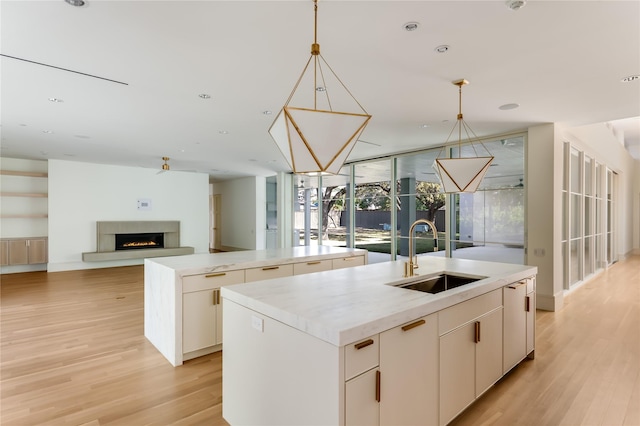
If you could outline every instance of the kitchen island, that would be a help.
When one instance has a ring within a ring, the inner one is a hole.
[[[526,356],[533,357],[535,313],[535,267],[519,265],[433,257],[421,257],[417,276],[403,279],[404,261],[386,262],[340,270],[224,287],[221,293],[224,300],[223,415],[230,424],[336,424],[447,424]],[[477,278],[475,282],[434,294],[398,287],[443,272]]]
[[[209,253],[145,259],[144,270],[144,335],[174,366],[181,365],[186,360],[221,350],[222,336],[222,313],[220,291],[221,286],[351,267],[367,263],[367,250],[322,246],[308,246],[279,249],[239,251],[209,254]]]

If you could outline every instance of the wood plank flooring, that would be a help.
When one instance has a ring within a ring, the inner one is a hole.
[[[3,275],[1,285],[1,326],[0,421],[3,426],[58,425],[198,425],[222,425],[222,375],[221,352],[193,360],[176,369],[143,337],[143,266],[96,270],[50,273],[43,272]]]
[[[0,423],[4,426],[63,425],[226,425],[221,413],[222,389],[222,361],[219,353],[192,360],[175,369],[143,336],[143,267],[133,267],[51,273],[41,272],[1,275],[0,286]],[[522,363],[454,421],[458,425],[640,425],[640,256],[633,256],[610,268],[565,298],[565,307],[557,313],[537,311],[536,359]]]
[[[450,424],[458,426],[469,425],[640,425],[640,256],[633,256],[603,272],[565,297],[565,306],[558,312],[537,311],[535,360],[525,360]]]

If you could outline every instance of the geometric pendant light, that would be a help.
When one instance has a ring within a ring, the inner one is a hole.
[[[436,171],[444,193],[458,193],[462,192],[469,193],[475,192],[494,159],[491,155],[488,150],[477,137],[463,119],[462,108],[462,86],[468,84],[467,80],[462,79],[451,82],[459,88],[459,111],[456,123],[445,143],[445,147],[454,130],[458,128],[458,157],[454,158],[436,158],[433,166]],[[462,134],[463,128],[476,156],[462,157]],[[476,149],[470,137],[470,132],[489,155],[487,156],[478,156]]]
[[[364,109],[333,71],[320,53],[320,47],[317,41],[317,0],[314,0],[314,42],[311,47],[311,56],[305,66],[288,99],[269,129],[270,134],[294,173],[325,173],[338,174],[371,117]],[[353,109],[357,105],[360,111],[352,112],[333,108],[347,105]],[[309,90],[304,94],[297,90],[301,83]],[[343,89],[336,95],[335,91],[329,94],[331,88]]]

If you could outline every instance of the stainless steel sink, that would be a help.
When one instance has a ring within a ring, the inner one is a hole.
[[[427,276],[422,279],[402,284],[397,284],[396,287],[435,294],[475,282],[487,277],[480,276],[466,275],[457,274],[443,273],[441,274]]]

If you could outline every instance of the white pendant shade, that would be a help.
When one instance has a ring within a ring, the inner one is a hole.
[[[474,192],[476,191],[485,174],[489,168],[494,157],[472,157],[468,158],[439,158],[435,160],[434,165],[445,193]]]
[[[291,167],[294,173],[302,173],[323,172],[336,174],[339,172],[371,116],[366,114],[359,114],[310,109],[285,106],[278,115],[270,128],[269,132]]]

